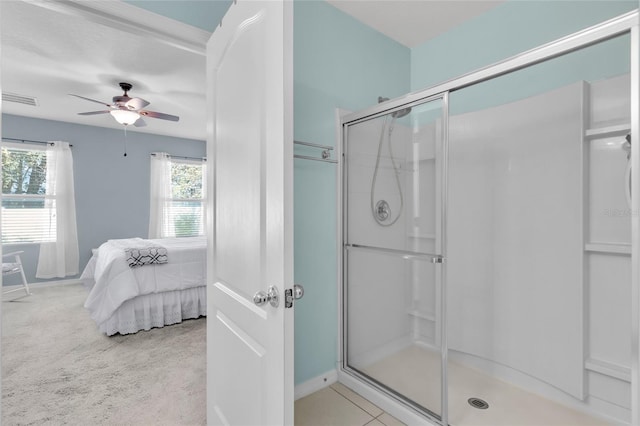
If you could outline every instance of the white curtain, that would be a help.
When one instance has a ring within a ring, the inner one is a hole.
[[[75,203],[73,169],[73,160],[70,145],[66,142],[52,142],[47,149],[46,192],[45,209],[51,212],[50,216],[53,227],[55,224],[55,241],[41,243],[36,275],[37,278],[59,278],[79,274],[79,257]]]
[[[167,211],[168,205],[167,201],[171,198],[171,166],[169,153],[161,152],[152,153],[150,164],[150,204],[149,233],[148,238],[162,238],[164,235],[164,230],[167,229]]]
[[[208,225],[209,221],[213,222],[212,218],[208,218],[208,199],[209,195],[207,192],[208,170],[206,160],[203,160],[202,165],[202,170],[201,174],[202,178],[202,188],[201,192],[202,196],[202,225],[203,235],[207,236]]]

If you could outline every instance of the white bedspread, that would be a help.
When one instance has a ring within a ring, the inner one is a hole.
[[[206,269],[206,237],[190,237],[188,238],[177,238],[145,240],[139,238],[111,240],[101,245],[90,262],[83,275],[90,274],[90,265],[92,265],[95,283],[84,305],[89,310],[91,317],[97,324],[101,324],[112,316],[116,309],[126,301],[136,296],[192,288],[205,285]],[[148,242],[168,248],[168,263],[157,265],[147,265],[135,268],[127,266],[125,248],[145,246]]]

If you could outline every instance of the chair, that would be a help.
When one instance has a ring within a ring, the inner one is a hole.
[[[2,266],[2,277],[15,274],[20,273],[22,279],[22,283],[23,287],[9,290],[2,293],[5,294],[24,290],[26,294],[20,297],[28,296],[32,294],[29,289],[26,277],[25,275],[20,257],[20,255],[24,251],[19,251],[15,252],[9,253],[1,255],[3,259]]]

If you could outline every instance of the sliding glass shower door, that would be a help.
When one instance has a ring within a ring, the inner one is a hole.
[[[417,411],[444,425],[583,424],[637,423],[638,401],[632,397],[638,378],[637,330],[632,321],[638,316],[637,265],[639,181],[637,144],[640,31],[636,11],[430,89],[393,101],[394,109],[378,106],[343,120],[343,281],[342,285],[343,369],[368,391],[373,387],[414,409],[403,412],[410,419]]]
[[[346,127],[343,170],[344,194],[343,240],[344,246],[344,367],[379,389],[437,420],[442,417],[444,375],[443,362],[442,262],[443,254],[443,154],[445,150],[446,98],[438,97],[358,121]]]

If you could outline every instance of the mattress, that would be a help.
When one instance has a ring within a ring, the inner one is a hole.
[[[125,334],[176,323],[188,318],[196,318],[206,314],[206,239],[201,237],[145,240],[137,238],[108,241],[95,250],[81,277],[90,290],[85,306],[101,331],[109,335],[117,333]],[[127,250],[137,247],[147,247],[151,245],[165,247],[167,252],[167,262],[162,264],[151,264],[131,268],[127,262]]]

